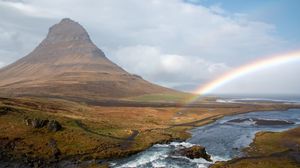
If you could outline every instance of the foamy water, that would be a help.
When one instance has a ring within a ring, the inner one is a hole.
[[[247,147],[252,141],[256,132],[263,131],[273,131],[278,132],[293,128],[300,124],[300,110],[296,109],[285,111],[261,112],[255,112],[225,117],[211,124],[191,130],[192,137],[185,142],[173,142],[169,144],[157,144],[147,150],[127,158],[111,162],[111,167],[122,168],[136,167],[139,168],[165,167],[172,168],[206,168],[213,163],[217,161],[225,161],[243,155],[240,149]],[[191,159],[181,156],[173,156],[172,152],[177,149],[184,147],[190,147],[196,144],[205,146],[207,151],[212,157],[213,162],[209,162],[203,159]],[[258,125],[254,122],[247,121],[239,123],[227,122],[234,119],[244,119],[246,118],[255,118],[267,120],[284,120],[293,122],[296,124],[288,125]]]

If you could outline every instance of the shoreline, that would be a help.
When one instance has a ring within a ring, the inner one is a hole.
[[[115,158],[109,159],[106,161],[110,162],[114,160],[118,160],[121,159],[121,160],[136,154],[147,150],[153,146],[153,145],[162,144],[168,144],[174,142],[184,142],[189,139],[192,135],[191,130],[196,128],[211,124],[212,123],[216,122],[218,120],[223,118],[227,116],[234,116],[236,115],[249,113],[256,112],[265,112],[282,111],[286,111],[296,109],[300,109],[300,107],[295,108],[294,107],[290,108],[283,109],[263,110],[265,111],[257,110],[249,111],[234,113],[236,114],[231,114],[220,116],[214,116],[210,117],[200,120],[192,122],[191,123],[197,123],[199,122],[201,123],[206,121],[210,121],[196,126],[192,126],[188,123],[178,124],[180,125],[174,125],[177,127],[183,126],[182,127],[186,126],[190,126],[192,127],[185,130],[190,136],[185,139],[178,141],[177,139],[168,141],[164,143],[155,143],[151,145],[151,146],[131,155],[129,155],[124,158],[120,158],[114,159]],[[233,158],[228,161],[230,161],[237,158]],[[257,133],[264,132],[265,131],[261,131]],[[252,138],[252,141],[254,141],[256,135],[253,140]],[[210,167],[214,165],[213,163]],[[293,129],[295,128],[290,128]],[[290,130],[289,128],[288,130]],[[252,145],[252,142],[251,143]]]
[[[239,168],[247,166],[252,167],[256,165],[257,168],[281,168],[283,164],[281,163],[284,162],[285,164],[285,168],[298,168],[300,164],[300,147],[299,149],[300,143],[300,136],[296,136],[300,134],[300,126],[292,128],[278,132],[268,131],[260,131],[256,133],[254,138],[250,145],[242,149],[245,154],[245,156],[233,158],[227,161],[221,161],[217,162],[208,168]]]

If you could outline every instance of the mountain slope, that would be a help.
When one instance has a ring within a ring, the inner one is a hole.
[[[95,99],[108,98],[119,98],[142,95],[152,93],[171,93],[176,91],[150,83],[138,76],[130,74],[109,60],[99,48],[94,45],[85,29],[79,24],[69,19],[63,19],[61,22],[51,27],[47,36],[30,54],[10,65],[0,70],[0,95],[11,96],[20,96],[24,95],[37,96],[47,96]]]

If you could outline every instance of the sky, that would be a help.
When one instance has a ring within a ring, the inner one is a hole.
[[[300,0],[253,0],[249,1],[237,0],[124,0],[51,0],[0,0],[0,68],[21,58],[32,51],[45,37],[49,27],[58,22],[63,18],[70,18],[78,22],[86,28],[95,44],[104,51],[107,57],[131,73],[137,74],[154,83],[184,91],[193,91],[208,82],[235,68],[261,58],[288,52],[300,50],[300,9]],[[238,78],[217,89],[212,93],[233,94],[293,94],[300,95],[300,62],[294,62],[280,65]]]

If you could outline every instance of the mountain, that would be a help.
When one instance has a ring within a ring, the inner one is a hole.
[[[87,99],[116,98],[121,98],[153,93],[171,93],[176,91],[153,84],[136,75],[131,74],[109,60],[105,55],[91,40],[86,30],[78,23],[70,19],[64,19],[50,28],[47,36],[31,53],[14,63],[0,70],[0,95],[5,96],[39,96]]]

